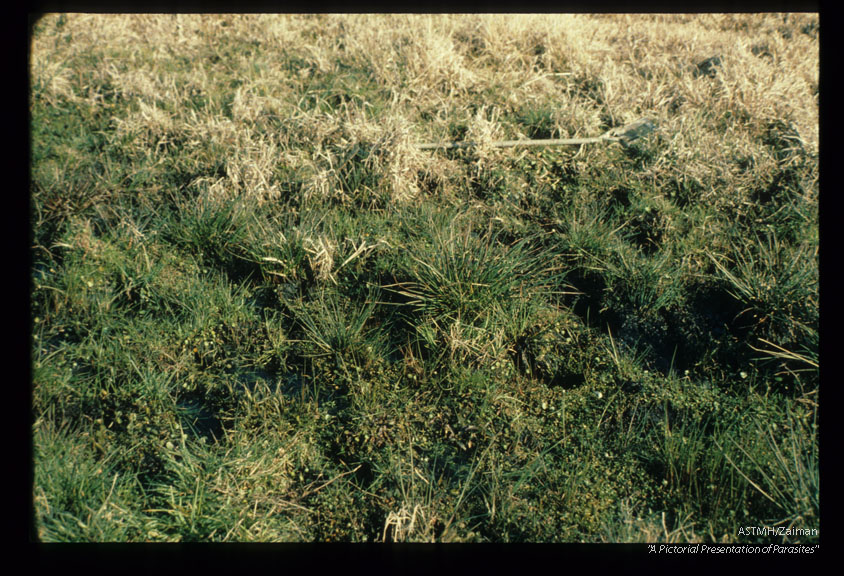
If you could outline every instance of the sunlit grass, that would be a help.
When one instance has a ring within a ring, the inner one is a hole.
[[[49,14],[34,25],[31,55],[32,356],[33,504],[41,541],[746,542],[742,526],[778,525],[806,529],[787,542],[816,542],[819,522],[818,14],[590,15],[140,15]],[[658,129],[628,146],[607,143],[542,149],[494,148],[492,139],[594,137],[647,116]],[[478,141],[474,148],[428,151],[417,143],[456,140]]]

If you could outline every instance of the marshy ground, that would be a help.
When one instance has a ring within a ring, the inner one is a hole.
[[[818,14],[694,15],[387,15],[253,16],[50,14],[34,23],[31,53],[31,249],[33,494],[38,536],[45,541],[818,542],[818,34]],[[596,137],[644,116],[657,122],[658,131],[630,145],[497,149],[493,139]],[[474,139],[479,147],[444,151],[419,150],[418,143]],[[747,526],[790,528],[783,536],[747,534]]]

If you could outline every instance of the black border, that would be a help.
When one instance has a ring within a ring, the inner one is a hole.
[[[386,567],[396,574],[435,574],[442,571],[466,574],[503,573],[536,570],[558,573],[585,570],[599,573],[614,568],[629,569],[641,565],[651,572],[662,567],[676,574],[677,568],[729,565],[757,570],[767,567],[813,569],[835,546],[838,518],[833,507],[834,489],[824,491],[821,523],[824,543],[816,554],[764,556],[731,554],[703,556],[649,554],[647,544],[510,544],[436,545],[390,544],[47,544],[36,542],[32,496],[31,390],[14,377],[8,382],[31,410],[13,410],[21,416],[21,432],[11,437],[22,449],[26,474],[21,497],[12,499],[21,509],[21,522],[11,522],[15,534],[25,525],[27,543],[13,551],[27,553],[27,568],[73,569],[113,571],[127,568],[145,572],[246,571],[252,568],[269,568],[274,574],[305,570],[320,573],[332,570],[377,572]],[[353,12],[451,13],[494,12],[518,13],[543,12],[665,12],[676,13],[731,12],[819,12],[823,23],[834,21],[819,1],[651,2],[645,4],[612,2],[507,3],[495,2],[395,2],[377,5],[324,0],[313,2],[258,2],[178,1],[124,2],[43,0],[14,7],[3,38],[12,48],[11,68],[13,83],[28,87],[11,98],[27,111],[23,115],[11,110],[12,136],[8,141],[12,153],[13,183],[22,178],[26,193],[16,186],[8,186],[4,231],[14,249],[11,318],[11,364],[31,383],[30,284],[29,167],[28,59],[30,31],[39,14],[54,12],[234,13]],[[830,126],[838,123],[837,82],[827,70],[836,39],[832,26],[829,34],[821,34],[821,202],[821,306],[824,312],[821,328],[821,356],[833,358],[840,351],[836,340],[828,341],[826,327],[836,325],[838,298],[830,283],[832,271],[840,265],[837,253],[831,250],[841,214],[835,164],[840,161],[839,142]],[[821,475],[830,479],[830,461],[839,445],[829,434],[821,434],[821,448],[825,456],[821,464]],[[839,392],[832,362],[822,376],[825,405]]]

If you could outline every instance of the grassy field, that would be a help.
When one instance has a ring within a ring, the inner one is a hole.
[[[33,492],[38,538],[45,541],[651,542],[819,543],[818,399],[818,14],[696,15],[517,15],[193,16],[51,14],[35,23],[31,49],[31,268]],[[658,131],[627,146],[607,142],[576,147],[496,148],[495,139],[594,137],[643,117],[657,122]],[[454,150],[419,150],[417,143],[472,139],[478,146]]]

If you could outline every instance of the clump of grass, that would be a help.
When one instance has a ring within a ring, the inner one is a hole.
[[[211,198],[200,198],[192,201],[182,201],[177,204],[177,214],[168,233],[168,240],[189,251],[207,265],[211,265],[227,267],[232,265],[240,255],[236,250],[244,235],[247,215],[243,204],[232,200],[215,200]]]
[[[720,259],[712,257],[718,276],[741,308],[732,322],[747,332],[747,343],[752,355],[775,370],[779,382],[784,374],[797,381],[797,388],[804,388],[804,381],[810,384],[818,377],[818,278],[812,248],[807,244],[790,246],[779,241],[771,231],[763,238],[757,238],[753,246],[736,248],[734,261],[730,267]]]
[[[296,303],[291,307],[294,315],[303,330],[306,357],[318,358],[326,356],[331,358],[347,377],[351,377],[350,370],[355,369],[359,370],[385,353],[385,339],[375,328],[366,325],[372,317],[378,298],[377,293],[371,292],[365,302],[358,304],[346,301],[335,292],[326,290],[320,292],[313,301]]]
[[[57,426],[44,418],[34,425],[33,445],[36,465],[33,498],[35,511],[39,519],[38,536],[42,541],[75,542],[82,541],[95,542],[136,540],[142,532],[144,518],[134,506],[140,495],[140,486],[134,475],[124,473],[117,463],[109,459],[99,459],[90,441],[86,442],[84,433],[65,424]]]
[[[563,274],[550,262],[543,262],[528,241],[524,240],[508,245],[502,242],[496,231],[477,231],[470,222],[461,222],[461,216],[456,216],[450,227],[440,226],[425,230],[423,238],[418,239],[402,262],[402,274],[407,280],[392,288],[410,309],[408,319],[415,327],[415,339],[436,356],[454,358],[456,354],[477,359],[493,359],[497,363],[502,362],[518,330],[512,325],[519,320],[519,301],[539,302],[561,284]]]
[[[817,270],[811,265],[812,255],[808,246],[788,247],[781,244],[773,233],[768,233],[765,238],[757,238],[755,243],[747,248],[737,247],[735,263],[729,268],[717,259],[713,259],[719,275],[727,284],[731,294],[746,307],[740,314],[740,321],[750,326],[755,333],[779,343],[793,342],[812,330],[817,320]]]
[[[782,424],[754,422],[757,442],[746,448],[731,438],[724,441],[733,443],[730,450],[719,445],[730,465],[753,489],[758,497],[763,497],[768,521],[776,525],[808,531],[817,530],[819,510],[819,492],[818,451],[816,429],[816,413],[798,414],[789,407],[786,411],[786,420]]]
[[[531,251],[528,243],[523,241],[510,246],[502,244],[494,233],[475,230],[470,223],[460,222],[461,217],[457,215],[451,226],[432,228],[429,236],[410,251],[405,273],[413,279],[403,284],[401,292],[419,314],[437,321],[448,320],[459,320],[469,324],[477,324],[496,305],[518,296],[527,297],[548,286],[553,278],[547,269],[543,275],[542,264]]]

